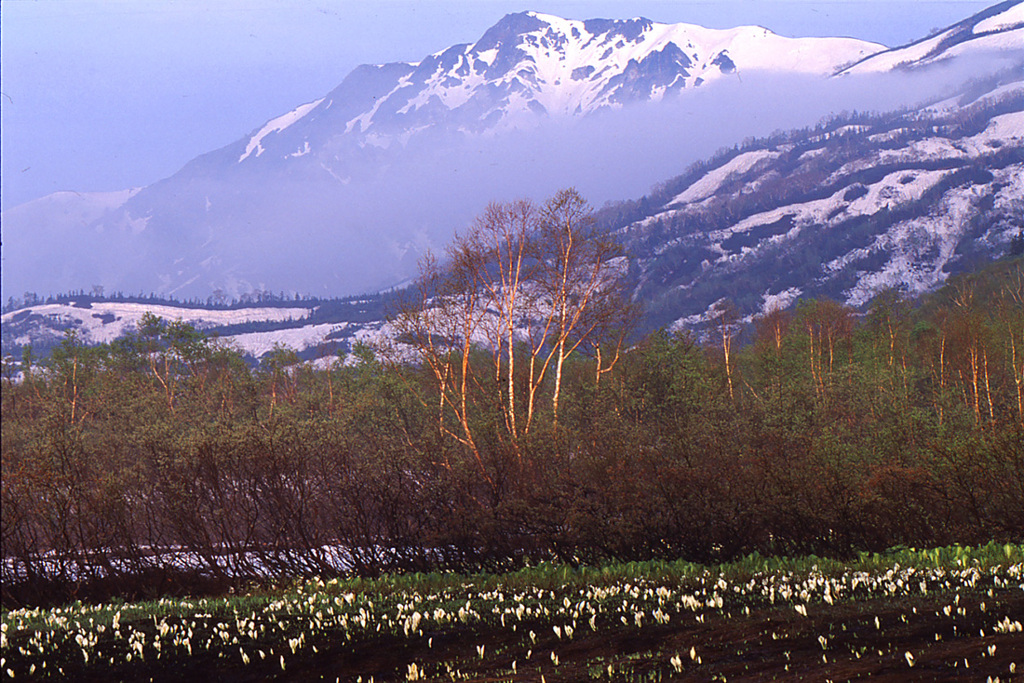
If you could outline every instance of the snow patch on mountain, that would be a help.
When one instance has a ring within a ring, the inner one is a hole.
[[[124,190],[105,192],[87,192],[59,191],[16,206],[4,211],[2,215],[4,219],[26,216],[32,216],[38,212],[58,211],[65,215],[79,215],[82,223],[94,220],[105,212],[117,210],[142,188],[133,188]]]
[[[944,33],[931,38],[898,50],[892,50],[872,57],[868,60],[849,68],[845,73],[875,73],[888,71],[922,61],[938,49],[944,38]]]
[[[1010,140],[1024,140],[1024,112],[1014,112],[994,117],[982,133],[969,139],[976,145],[987,145],[993,141],[1004,142]]]
[[[258,307],[224,310],[209,310],[163,305],[121,302],[71,302],[67,303],[37,305],[4,314],[0,321],[5,326],[22,323],[31,318],[38,318],[52,329],[75,329],[84,343],[97,344],[110,342],[137,328],[144,315],[148,313],[170,321],[183,321],[199,329],[255,322],[300,320],[308,316],[311,309],[296,307],[283,308],[269,307]],[[14,340],[16,344],[35,343],[31,337],[18,337]]]
[[[776,310],[784,310],[792,305],[799,297],[803,290],[798,287],[790,287],[782,291],[772,295],[768,289],[762,296],[762,305],[760,311],[760,315],[766,315]]]
[[[955,45],[944,51],[941,58],[946,59],[962,55],[989,51],[993,52],[1014,51],[1019,52],[1013,57],[1020,59],[1021,55],[1019,51],[1024,50],[1024,27],[1019,26],[1013,29],[979,36],[968,43],[967,41]]]
[[[992,152],[994,148],[1007,144],[1015,144],[1024,139],[1024,112],[1013,112],[992,118],[983,132],[976,135],[954,140],[937,136],[915,141],[902,148],[881,150],[876,157],[869,158],[858,162],[855,167],[844,167],[839,173],[847,173],[858,168],[869,167],[877,162],[890,163],[909,160],[928,161],[943,159],[967,159],[976,158]]]
[[[235,335],[227,335],[221,338],[224,342],[245,354],[256,358],[260,358],[278,347],[284,348],[298,352],[320,345],[330,334],[348,328],[348,322],[340,324],[317,324],[272,331],[243,333]]]
[[[1013,7],[1001,13],[978,22],[972,29],[973,33],[978,34],[997,31],[1001,31],[1016,26],[1024,25],[1024,3],[1013,6]]]
[[[848,262],[875,253],[888,253],[887,262],[877,270],[859,273],[856,285],[846,291],[846,304],[857,307],[862,306],[882,290],[890,288],[900,288],[912,295],[918,295],[931,290],[943,283],[948,275],[943,268],[950,262],[972,218],[977,212],[974,204],[985,194],[982,188],[974,186],[967,188],[959,188],[945,194],[936,210],[925,216],[898,223],[877,238],[870,247],[853,252],[844,259]],[[847,264],[831,263],[827,267],[834,269],[843,267]]]
[[[741,175],[747,172],[759,162],[765,159],[773,159],[778,157],[779,153],[771,150],[758,150],[742,153],[723,165],[710,171],[669,202],[669,206],[698,202],[716,193],[725,182],[734,176]]]
[[[249,139],[245,152],[238,158],[239,163],[243,161],[255,151],[258,158],[264,151],[262,140],[269,134],[283,131],[305,116],[322,102],[323,98],[303,105],[291,111],[270,121]]]
[[[924,111],[930,114],[940,114],[958,109],[969,104],[993,102],[1014,96],[1024,94],[1024,80],[1000,86],[983,94],[975,99],[965,102],[962,96],[951,97],[940,101],[926,107]]]
[[[362,133],[368,129],[374,117],[382,104],[387,101],[392,95],[405,88],[409,85],[411,78],[411,74],[405,74],[399,78],[397,82],[387,94],[382,97],[376,98],[374,103],[371,108],[346,122],[344,130],[346,134],[356,131]],[[402,109],[398,113],[406,113]],[[327,103],[329,108],[331,103]]]
[[[1002,53],[1019,62],[1024,54],[1024,3],[1015,3],[1006,9],[991,16],[982,18],[986,12],[980,13],[935,35],[903,47],[887,50],[862,60],[843,70],[843,74],[883,72],[925,66],[966,54]]]
[[[292,158],[304,156],[310,153],[311,150],[308,139],[304,143],[302,148],[288,155]]]
[[[791,204],[751,216],[726,229],[710,233],[709,238],[715,242],[715,248],[721,255],[721,260],[734,260],[747,253],[797,236],[802,229],[838,223],[855,216],[870,215],[919,199],[924,193],[953,171],[947,170],[930,171],[899,171],[888,174],[878,182],[866,187],[864,195],[852,201],[845,199],[849,188],[845,186],[828,198],[796,204]],[[770,236],[755,247],[745,247],[738,253],[731,253],[722,246],[722,242],[735,235],[749,232],[758,227],[776,224],[784,220],[792,221],[793,227],[781,234]]]

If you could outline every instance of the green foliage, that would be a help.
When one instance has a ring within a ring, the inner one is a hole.
[[[882,553],[860,553],[846,562],[817,556],[765,557],[755,553],[718,566],[666,560],[578,566],[543,563],[506,573],[420,573],[325,580],[318,577],[263,592],[214,597],[84,604],[79,601],[52,609],[13,609],[0,615],[3,667],[8,678],[148,680],[180,677],[192,671],[197,678],[311,678],[314,670],[347,680],[373,675],[380,680],[418,680],[428,670],[446,678],[505,678],[511,673],[552,680],[580,680],[582,670],[622,681],[624,672],[644,673],[644,680],[672,679],[667,663],[679,674],[685,667],[678,653],[689,651],[685,666],[691,674],[711,680],[735,661],[750,662],[747,651],[722,648],[723,640],[739,640],[781,669],[809,654],[817,672],[823,663],[842,668],[866,655],[865,635],[893,631],[901,661],[905,641],[914,636],[889,626],[900,621],[929,636],[923,646],[952,640],[958,660],[970,649],[975,623],[1008,638],[1022,628],[1013,613],[1024,552],[1019,544],[989,544],[982,547],[896,548]],[[880,640],[870,639],[880,667],[891,667]],[[983,658],[972,665],[974,671],[999,670]],[[921,642],[905,643],[921,656]]]
[[[861,318],[835,302],[819,301],[757,321],[752,342],[725,359],[720,339],[705,347],[686,335],[653,334],[598,374],[596,359],[578,352],[566,357],[559,420],[540,410],[531,431],[513,444],[504,421],[505,383],[494,380],[493,355],[472,349],[467,418],[477,451],[460,442],[451,416],[438,412],[437,378],[424,365],[383,363],[371,348],[359,346],[349,359],[312,367],[280,348],[255,372],[238,355],[183,324],[149,316],[131,338],[89,349],[69,334],[41,368],[27,355],[22,379],[2,382],[2,583],[4,604],[36,604],[76,597],[150,597],[166,592],[213,591],[295,576],[375,576],[388,571],[417,572],[508,570],[555,561],[587,575],[604,562],[733,562],[773,562],[772,557],[798,554],[851,559],[890,548],[1021,541],[1024,519],[1024,281],[1021,259],[1000,262],[987,272],[955,279],[916,309],[891,292]],[[538,386],[537,405],[551,405],[552,380]]]

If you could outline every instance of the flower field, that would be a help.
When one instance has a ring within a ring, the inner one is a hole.
[[[992,543],[981,548],[953,547],[862,555],[845,562],[813,557],[782,559],[753,556],[725,565],[707,566],[683,562],[630,563],[596,568],[541,565],[501,575],[409,574],[373,579],[319,580],[243,595],[14,610],[3,612],[0,674],[16,680],[238,680],[445,681],[712,680],[848,680],[871,676],[873,680],[1013,679],[1024,670],[1024,546]]]

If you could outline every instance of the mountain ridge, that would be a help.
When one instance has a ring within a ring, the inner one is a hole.
[[[627,281],[633,300],[645,302],[640,332],[665,327],[700,335],[708,333],[726,301],[740,324],[808,298],[828,298],[861,310],[880,292],[894,290],[911,300],[942,285],[951,274],[966,271],[1009,252],[1024,229],[1024,78],[1008,74],[922,109],[882,114],[844,114],[814,126],[746,141],[694,165],[637,200],[609,204],[595,214],[602,228],[616,235],[630,254]],[[330,304],[282,301],[272,317],[254,317],[246,327],[208,325],[203,311],[170,311],[212,331],[254,357],[273,350],[275,343],[292,345],[307,361],[351,350],[354,344],[390,336],[382,297]],[[4,353],[14,353],[23,342],[43,347],[59,342],[64,329],[78,329],[84,341],[103,341],[129,330],[139,311],[87,309],[78,296],[71,304],[26,307],[3,314]],[[246,313],[230,313],[240,321]]]
[[[126,202],[83,225],[56,208],[50,217],[19,221],[19,206],[5,213],[7,262],[3,279],[5,291],[74,289],[101,283],[109,289],[147,290],[180,295],[204,294],[218,287],[236,293],[270,287],[314,291],[311,277],[284,284],[287,258],[300,258],[294,239],[286,236],[294,223],[313,225],[316,238],[301,238],[308,254],[331,254],[312,265],[322,283],[317,293],[347,294],[391,286],[412,274],[418,253],[445,244],[453,229],[476,210],[378,216],[380,208],[367,202],[367,193],[396,175],[419,176],[437,148],[452,149],[467,135],[489,137],[547,118],[553,110],[570,117],[693,87],[698,79],[710,80],[745,69],[743,46],[730,58],[726,53],[737,39],[790,46],[795,52],[782,57],[792,60],[800,56],[800,46],[840,46],[840,62],[882,46],[849,39],[786,39],[762,29],[711,30],[684,24],[658,24],[646,19],[576,21],[531,12],[505,16],[473,43],[450,46],[417,62],[358,66],[326,95],[272,119],[232,143],[194,158],[176,173],[134,193]],[[82,254],[91,244],[105,255],[88,268],[60,245],[71,244]],[[49,238],[44,250],[32,238],[33,227],[44,223]],[[145,268],[118,268],[118,264],[146,260]],[[804,69],[822,70],[816,58]],[[454,157],[448,167],[457,169],[463,161]],[[264,261],[262,272],[246,265]],[[713,41],[704,47],[697,37]]]
[[[943,30],[900,47],[884,50],[869,56],[839,71],[840,75],[903,68],[919,68],[956,57],[962,46],[983,43],[983,49],[995,51],[1024,45],[1024,4],[1017,0],[1004,0]]]
[[[84,199],[80,206],[54,206],[48,215],[37,202],[30,216],[20,206],[4,212],[4,291],[67,291],[99,284],[111,291],[151,291],[178,296],[204,296],[216,288],[236,295],[268,288],[336,296],[389,288],[411,276],[423,251],[439,248],[489,200],[510,187],[553,192],[516,176],[535,169],[502,168],[507,146],[528,141],[531,121],[591,119],[657,98],[648,109],[726,84],[739,90],[738,74],[758,73],[773,62],[799,67],[824,78],[858,55],[885,47],[851,39],[788,39],[756,26],[714,31],[687,24],[659,24],[646,19],[577,21],[529,12],[505,16],[474,43],[454,45],[416,62],[358,66],[331,92],[270,120],[230,144],[192,159],[177,173],[130,194],[119,207]],[[1012,1],[968,20],[973,28],[1008,14],[1010,27],[998,27],[999,36],[1024,30],[1015,18],[1022,5]],[[608,130],[593,126],[598,132],[576,143],[590,148],[608,144]],[[520,163],[536,155],[540,166],[549,162],[542,150],[516,149],[510,157]],[[718,121],[697,121],[704,128]],[[681,128],[671,135],[690,135]]]

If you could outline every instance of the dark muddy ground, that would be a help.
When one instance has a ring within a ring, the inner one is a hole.
[[[69,680],[307,681],[312,680],[379,682],[417,680],[409,665],[415,665],[423,680],[576,682],[580,681],[843,681],[869,679],[873,681],[1024,680],[1024,633],[997,633],[993,627],[1005,617],[1024,620],[1024,591],[1015,587],[973,592],[948,593],[897,599],[888,598],[810,605],[805,617],[789,606],[755,610],[749,614],[707,615],[703,623],[682,615],[665,625],[646,625],[642,630],[619,624],[600,625],[596,633],[582,623],[571,640],[558,638],[549,624],[522,622],[520,639],[510,639],[508,630],[479,626],[426,632],[424,638],[383,637],[355,644],[316,640],[317,652],[288,660],[283,671],[276,656],[244,665],[236,658],[198,657],[176,666],[115,666],[100,677],[83,671],[65,670]],[[535,643],[528,635],[531,628],[537,633]]]

